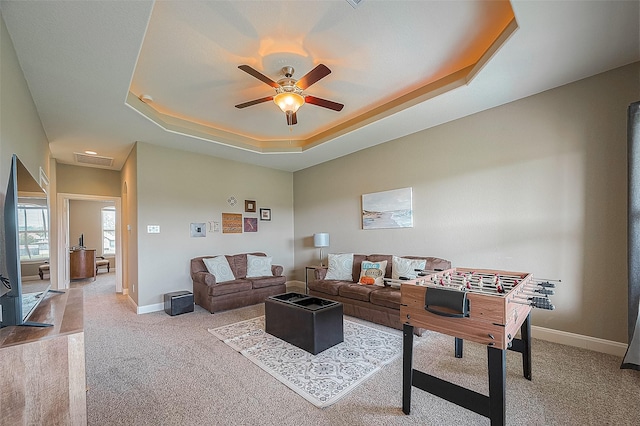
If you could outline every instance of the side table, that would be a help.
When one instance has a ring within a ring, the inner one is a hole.
[[[308,294],[308,272],[309,270],[313,270],[315,271],[317,269],[324,268],[324,266],[310,265],[312,266],[305,266],[305,294]]]

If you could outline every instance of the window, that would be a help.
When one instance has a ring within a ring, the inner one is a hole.
[[[18,205],[18,232],[20,256],[20,260],[44,260],[49,258],[49,237],[48,211],[47,206],[27,203],[22,203]]]
[[[115,254],[115,248],[116,244],[115,237],[115,221],[116,223],[115,207],[106,207],[102,209],[102,224],[103,246],[103,255],[110,254]]]

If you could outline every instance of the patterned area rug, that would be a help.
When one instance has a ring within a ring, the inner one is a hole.
[[[325,407],[334,403],[347,394],[385,365],[398,357],[402,352],[402,336],[386,332],[346,320],[344,320],[344,341],[318,354],[314,355],[269,334],[264,331],[264,316],[209,330],[214,335],[236,350],[297,393],[318,407]]]

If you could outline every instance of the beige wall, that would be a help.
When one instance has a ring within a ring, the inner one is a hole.
[[[331,235],[330,252],[384,253],[402,255],[431,255],[450,259],[455,266],[502,269],[532,272],[538,277],[563,279],[552,302],[557,306],[555,311],[534,310],[532,317],[534,325],[621,342],[627,341],[626,138],[626,109],[629,104],[640,97],[638,78],[640,68],[638,63],[464,118],[301,171],[294,174],[296,277],[304,279],[303,265],[317,263],[318,250],[313,248],[311,235],[324,230]],[[405,229],[361,230],[361,194],[404,187],[413,187],[414,227]]]
[[[57,166],[57,190],[61,193],[92,195],[120,197],[121,195],[120,171],[78,166],[59,163]]]
[[[256,251],[262,251],[273,257],[273,262],[284,266],[284,274],[289,274],[293,265],[293,174],[289,173],[156,146],[145,143],[137,143],[138,273],[138,306],[144,306],[163,302],[163,294],[171,291],[192,289],[189,267],[191,258],[202,255],[231,254]],[[244,213],[244,200],[255,200],[258,208],[271,208],[272,221],[258,221],[258,233],[228,234],[208,232],[205,238],[190,238],[190,223],[221,222],[221,213],[238,213],[244,216],[258,217],[258,213]],[[160,225],[161,234],[147,234],[147,225]],[[226,200],[233,195],[239,203],[231,207]]]
[[[71,246],[77,245],[80,236],[82,233],[84,241],[84,246],[89,249],[96,249],[96,256],[104,256],[102,245],[102,208],[109,206],[115,206],[114,201],[69,200],[69,228],[70,242]],[[109,255],[108,258],[113,259],[114,255]],[[115,266],[114,261],[110,265]]]
[[[39,182],[40,168],[46,173],[52,185],[55,185],[55,176],[50,173],[49,162],[50,153],[47,139],[21,69],[10,37],[6,29],[4,20],[0,18],[0,166],[0,199],[3,207],[11,163],[11,156],[15,153],[35,179]],[[4,217],[0,213],[0,234],[2,242],[0,246],[0,271],[6,276],[5,252],[4,247]],[[50,246],[55,246],[55,232],[50,235]],[[50,207],[55,208],[55,198],[50,196]],[[54,287],[57,281],[52,280]]]

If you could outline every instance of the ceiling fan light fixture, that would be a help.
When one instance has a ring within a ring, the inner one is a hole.
[[[275,95],[273,99],[275,104],[285,113],[296,113],[299,108],[305,103],[304,97],[298,93],[292,92],[282,92]]]

